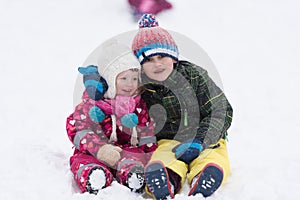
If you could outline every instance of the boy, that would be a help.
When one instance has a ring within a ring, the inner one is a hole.
[[[142,96],[156,123],[156,134],[158,142],[158,147],[153,154],[145,170],[146,183],[148,192],[157,199],[166,199],[169,195],[172,199],[175,194],[179,192],[187,177],[191,188],[188,195],[194,195],[200,193],[205,197],[212,195],[227,178],[230,170],[226,144],[227,129],[230,127],[232,119],[232,108],[224,94],[208,75],[207,71],[187,61],[182,61],[178,60],[178,49],[170,33],[163,28],[159,27],[154,15],[148,14],[144,14],[139,22],[139,30],[133,40],[132,49],[142,66],[142,81],[146,89]]]

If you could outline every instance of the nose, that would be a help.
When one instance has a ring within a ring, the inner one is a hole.
[[[132,86],[134,82],[133,80],[127,80],[126,83],[127,86]]]
[[[161,66],[161,62],[156,58],[155,59],[154,57],[153,62],[156,67]]]

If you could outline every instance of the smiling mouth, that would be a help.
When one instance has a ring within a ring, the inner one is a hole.
[[[165,70],[163,69],[159,69],[154,71],[155,74],[161,73]]]
[[[133,91],[132,89],[127,89],[129,90],[123,90],[123,92],[125,92],[129,93]]]

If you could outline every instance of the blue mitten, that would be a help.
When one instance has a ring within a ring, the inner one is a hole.
[[[188,164],[194,160],[196,158],[197,158],[203,149],[201,142],[197,139],[193,139],[183,142],[172,149],[175,154],[175,157],[179,160],[180,160]]]
[[[126,127],[131,128],[135,127],[138,123],[138,116],[134,113],[131,113],[127,114],[121,117],[121,121],[122,125],[124,125]]]
[[[97,66],[91,65],[90,65],[86,67],[79,67],[78,70],[82,75],[83,73],[83,82],[85,86],[87,92],[90,98],[97,101],[101,99],[105,93],[107,91],[108,87],[106,80],[102,77],[99,74]]]

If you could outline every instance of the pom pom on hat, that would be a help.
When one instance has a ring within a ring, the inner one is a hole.
[[[155,15],[151,14],[144,14],[139,21],[139,28],[151,27],[155,27],[159,26],[158,24],[158,20],[157,22]]]
[[[139,30],[133,40],[132,45],[132,49],[135,55],[138,59],[141,65],[145,62],[146,58],[157,55],[168,56],[178,62],[178,54],[179,54],[177,46],[173,38],[169,32],[159,26],[157,21],[155,15],[151,14],[145,14],[140,18],[139,25]]]
[[[97,122],[97,123],[101,122],[105,119],[105,115],[102,110],[98,107],[96,106],[92,106],[94,107],[91,107],[89,111],[89,115],[92,121]]]
[[[124,115],[121,119],[122,126],[123,125],[126,127],[131,128],[135,127],[138,123],[138,118],[136,114],[134,113],[131,113]]]

